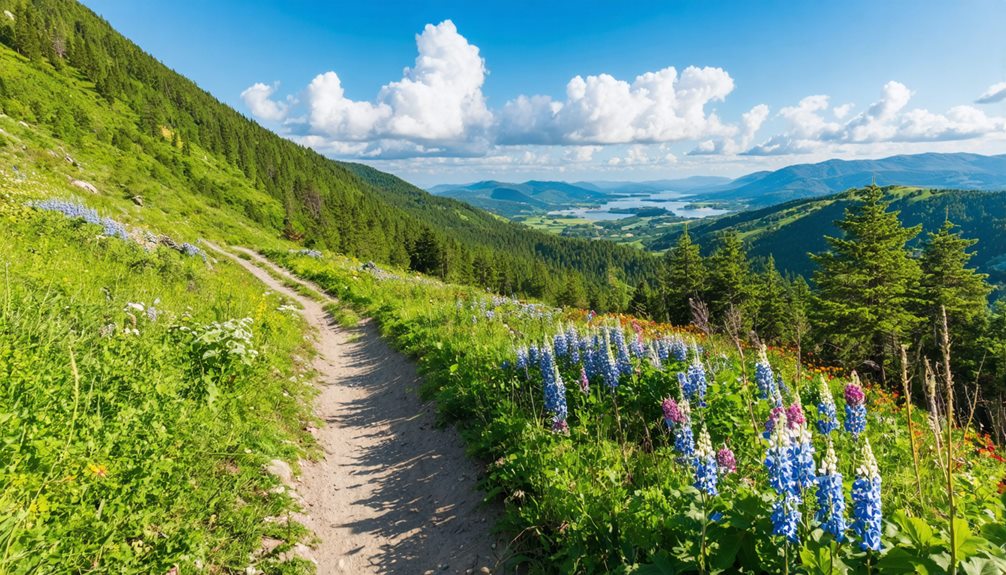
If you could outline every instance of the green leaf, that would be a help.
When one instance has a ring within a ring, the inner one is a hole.
[[[800,557],[802,565],[809,575],[830,575],[831,571],[831,560],[829,550],[817,544],[812,544],[809,542],[800,549]]]
[[[988,541],[981,537],[975,536],[971,533],[970,528],[966,520],[962,518],[954,518],[952,525],[954,532],[954,541],[956,557],[959,562],[974,555],[983,548],[987,547]]]
[[[672,558],[662,553],[658,553],[653,558],[653,562],[642,566],[634,572],[639,575],[675,575],[677,572],[674,567]]]
[[[924,550],[936,545],[940,542],[930,525],[923,519],[916,517],[906,517],[902,523],[903,531],[916,548],[920,550]]]

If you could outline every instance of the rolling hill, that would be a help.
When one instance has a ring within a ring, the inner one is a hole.
[[[539,213],[579,206],[600,204],[611,199],[611,194],[602,190],[589,188],[564,182],[546,181],[529,181],[522,183],[511,183],[495,181],[483,181],[470,184],[458,185],[439,185],[429,189],[432,194],[457,199],[473,206],[493,212],[508,218],[524,215]]]

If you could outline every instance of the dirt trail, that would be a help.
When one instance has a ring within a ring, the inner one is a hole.
[[[312,552],[320,575],[381,573],[419,575],[426,573],[482,573],[495,570],[503,547],[491,533],[495,512],[480,505],[483,496],[477,487],[478,467],[467,457],[454,429],[436,429],[433,405],[423,403],[417,396],[418,375],[413,364],[384,343],[373,324],[366,322],[351,330],[334,324],[318,302],[296,293],[268,274],[262,267],[323,293],[315,286],[300,280],[251,251],[235,248],[249,255],[255,263],[244,260],[207,243],[213,249],[237,262],[271,289],[301,303],[305,319],[318,331],[316,364],[320,391],[314,409],[325,425],[313,433],[325,455],[319,462],[301,461],[302,475],[291,484],[304,502],[305,514],[297,518],[315,533],[321,541]]]

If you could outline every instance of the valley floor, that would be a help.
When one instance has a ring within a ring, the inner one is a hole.
[[[428,571],[441,573],[478,573],[484,566],[493,570],[502,558],[503,546],[491,533],[497,512],[480,504],[483,498],[477,487],[478,467],[467,456],[454,428],[438,429],[433,405],[423,403],[416,394],[420,379],[412,362],[388,347],[372,324],[365,322],[349,330],[335,324],[319,302],[295,292],[273,276],[278,274],[321,293],[320,289],[300,281],[253,252],[241,250],[255,263],[236,257],[211,244],[212,248],[230,257],[273,290],[301,303],[305,318],[317,332],[315,368],[320,391],[315,404],[316,415],[324,425],[313,432],[323,453],[321,460],[301,462],[302,475],[287,482],[303,501],[304,515],[296,518],[312,530],[320,540],[308,557],[317,561],[319,575],[346,573],[420,574]]]

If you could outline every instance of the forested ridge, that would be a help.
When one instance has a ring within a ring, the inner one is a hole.
[[[35,83],[24,80],[19,69],[8,69],[0,79],[0,107],[10,116],[49,128],[54,135],[72,144],[105,146],[150,155],[169,172],[184,174],[187,190],[229,207],[279,235],[312,247],[325,247],[365,259],[402,265],[455,281],[473,283],[499,291],[609,309],[621,308],[629,296],[628,286],[655,272],[655,259],[636,250],[608,244],[563,239],[507,222],[454,200],[434,197],[399,179],[364,166],[330,161],[312,150],[275,135],[220,102],[186,78],[169,69],[120,34],[89,9],[71,0],[2,0],[0,7],[10,15],[0,19],[0,41],[26,58],[33,67],[59,79],[85,79],[95,102],[86,104],[41,91]],[[198,173],[192,167],[194,154],[211,154],[237,170],[253,189],[265,192],[271,201],[264,204],[212,173]],[[93,106],[109,107],[127,121],[96,123]]]

